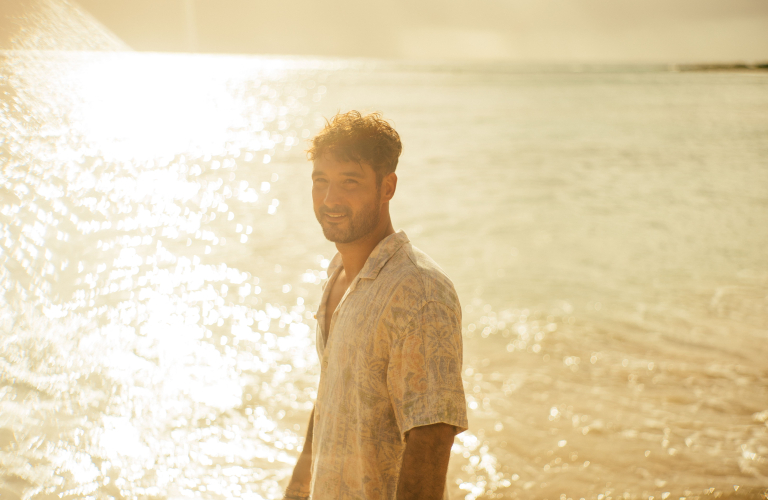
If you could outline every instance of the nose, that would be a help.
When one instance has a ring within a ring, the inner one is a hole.
[[[330,208],[337,206],[341,204],[342,200],[340,192],[340,187],[335,183],[329,181],[328,185],[323,202],[324,205]]]

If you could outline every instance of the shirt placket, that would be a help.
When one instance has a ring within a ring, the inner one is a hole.
[[[323,364],[327,367],[327,360],[331,338],[332,338],[331,333],[334,329],[338,313],[339,313],[347,298],[355,289],[361,277],[357,276],[345,292],[336,308],[332,314],[331,320],[329,324],[329,329],[323,352]]]

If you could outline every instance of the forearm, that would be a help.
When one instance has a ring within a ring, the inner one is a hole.
[[[453,443],[454,427],[446,424],[433,424],[428,426],[414,428],[410,431],[404,453],[397,491],[397,500],[440,500],[443,495],[451,447]]]
[[[287,500],[302,500],[309,497],[311,477],[312,447],[314,415],[314,407],[309,422],[307,432],[302,451],[294,468],[292,476],[287,488],[284,498]]]

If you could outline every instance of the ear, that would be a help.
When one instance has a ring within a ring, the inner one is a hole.
[[[381,192],[382,202],[386,202],[390,201],[393,197],[395,193],[397,185],[397,175],[393,172],[386,175],[382,178],[381,188]]]

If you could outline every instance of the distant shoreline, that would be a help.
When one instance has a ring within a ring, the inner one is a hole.
[[[705,71],[768,71],[768,62],[760,62],[756,63],[716,63],[694,64],[680,64],[675,67],[680,71],[702,72]]]
[[[588,63],[562,62],[558,63],[506,61],[501,60],[489,61],[416,60],[404,59],[375,59],[298,55],[264,54],[189,53],[183,52],[156,52],[107,50],[24,49],[4,49],[0,43],[0,69],[7,59],[25,55],[51,57],[66,55],[101,55],[106,56],[119,54],[132,57],[197,57],[214,58],[221,57],[250,59],[254,58],[270,61],[280,60],[293,62],[298,68],[307,63],[310,67],[317,68],[318,61],[327,68],[369,71],[386,69],[411,71],[415,69],[428,72],[502,74],[619,73],[693,73],[697,72],[720,73],[739,73],[764,74],[768,72],[768,60],[756,62],[686,63]]]

